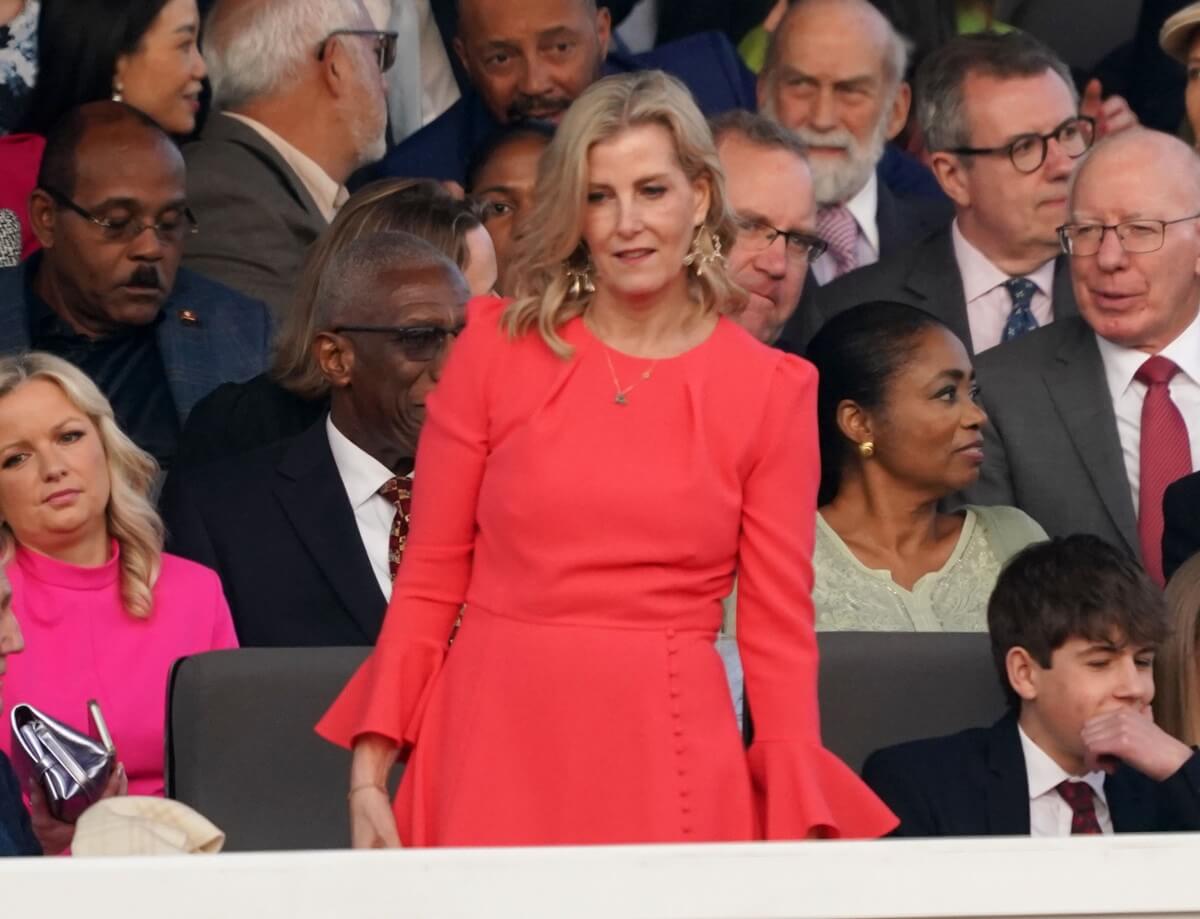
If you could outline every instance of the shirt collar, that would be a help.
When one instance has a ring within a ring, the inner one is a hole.
[[[378,494],[379,489],[395,475],[380,462],[355,444],[339,431],[328,414],[326,418],[326,431],[335,465],[341,478],[352,507],[356,509]]]
[[[1061,768],[1046,752],[1030,739],[1018,723],[1018,731],[1027,773],[1029,800],[1034,800],[1054,791],[1063,781],[1080,780],[1091,786],[1097,798],[1106,803],[1104,788],[1105,772],[1095,771],[1082,776],[1073,776]]]
[[[955,257],[963,283],[965,299],[968,304],[1007,282],[1013,277],[999,268],[963,235],[957,218],[952,222],[951,233]],[[1043,294],[1050,295],[1053,285],[1056,260],[1052,258],[1033,271],[1023,276],[1033,282]]]
[[[1115,399],[1124,394],[1132,383],[1136,373],[1150,355],[1142,351],[1122,346],[1097,335],[1096,340],[1101,356],[1109,389]],[[1200,385],[1200,312],[1188,327],[1158,354],[1174,362],[1195,384]]]
[[[872,170],[864,187],[846,202],[844,206],[854,218],[862,234],[875,253],[879,253],[878,204],[878,181],[876,173]]]
[[[312,159],[265,125],[244,115],[227,111],[223,113],[249,126],[264,138],[294,172],[314,200],[326,221],[330,223],[348,196],[346,188],[335,181]]]

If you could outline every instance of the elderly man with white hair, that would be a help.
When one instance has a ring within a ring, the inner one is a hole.
[[[386,150],[387,110],[383,75],[395,61],[396,34],[375,29],[361,0],[218,0],[206,21],[204,53],[213,89],[214,111],[199,139],[185,148],[188,171],[188,199],[201,231],[188,239],[184,265],[268,303],[278,317],[286,308],[307,247],[325,228],[347,196],[344,184],[353,171],[380,158]]]

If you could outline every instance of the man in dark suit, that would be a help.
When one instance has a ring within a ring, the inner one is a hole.
[[[270,328],[265,306],[178,267],[186,235],[193,229],[186,199],[184,162],[173,142],[156,123],[126,104],[103,101],[70,112],[49,135],[30,209],[31,223],[43,249],[20,267],[0,270],[0,353],[34,350],[51,352],[82,367],[106,394],[124,431],[165,466],[170,464],[182,424],[195,402],[222,383],[249,379],[266,367]]]
[[[382,156],[386,145],[387,112],[382,72],[392,65],[395,47],[386,33],[375,30],[359,0],[333,0],[328,4],[295,4],[287,0],[263,0],[253,3],[218,0],[206,23],[204,51],[213,90],[213,111],[198,140],[186,146],[189,200],[203,231],[188,240],[184,258],[187,266],[267,303],[277,315],[285,311],[307,248],[331,220],[347,195],[344,184],[350,173]],[[338,28],[327,31],[332,14]]]
[[[1057,227],[1067,220],[1067,184],[1077,162],[1092,144],[1093,123],[1078,116],[1079,101],[1068,68],[1046,47],[1027,34],[983,34],[957,37],[927,56],[917,76],[919,125],[931,151],[933,172],[955,207],[955,220],[903,251],[827,285],[814,295],[813,310],[802,317],[808,338],[830,317],[855,305],[874,300],[892,300],[923,308],[941,318],[975,354],[1061,317],[1077,314],[1068,268],[1057,237]]]
[[[1200,755],[1155,725],[1149,709],[1154,695],[1153,656],[1170,631],[1162,595],[1124,551],[1083,534],[1028,547],[1012,560],[1001,575],[989,603],[988,618],[993,656],[1012,711],[995,725],[940,738],[909,742],[874,753],[864,765],[863,778],[900,818],[899,836],[1062,835],[1200,830]]]
[[[430,177],[464,183],[468,161],[480,145],[502,125],[530,118],[557,122],[573,100],[601,75],[660,68],[684,81],[702,109],[709,116],[737,107],[754,108],[753,79],[726,38],[718,33],[706,33],[632,57],[610,50],[611,26],[609,11],[590,0],[546,0],[533,11],[509,0],[460,0],[458,33],[453,46],[472,84],[456,104],[434,121],[395,147],[379,165],[363,172],[361,180],[383,176]]]
[[[1178,480],[1167,488],[1164,498],[1164,509],[1163,561],[1164,577],[1169,580],[1180,566],[1200,550],[1200,472],[1195,472]]]
[[[908,162],[930,185],[934,184],[927,171],[887,145],[906,124],[912,93],[904,78],[907,65],[907,45],[888,20],[866,0],[800,0],[790,7],[774,34],[757,88],[758,108],[793,132],[808,148],[818,210],[817,233],[831,244],[827,255],[812,267],[818,285],[884,258],[951,219],[949,204],[935,187],[936,198],[896,191],[884,177],[891,161]]]
[[[1069,225],[1064,226],[1079,317],[1068,317],[981,354],[975,365],[990,423],[985,429],[985,460],[979,481],[964,494],[971,503],[1015,505],[1030,514],[1052,535],[1091,532],[1143,559],[1151,576],[1162,583],[1163,494],[1169,483],[1197,469],[1200,447],[1200,221],[1200,167],[1191,148],[1168,135],[1137,129],[1101,140],[1079,169],[1072,186]]]
[[[426,399],[437,382],[454,336],[463,327],[468,288],[456,266],[431,246],[405,233],[384,233],[360,238],[332,257],[317,292],[315,356],[331,386],[330,409],[307,433],[256,451],[174,474],[167,480],[162,503],[170,550],[214,568],[220,575],[242,646],[360,645],[373,643],[378,634],[406,533],[412,466]]]

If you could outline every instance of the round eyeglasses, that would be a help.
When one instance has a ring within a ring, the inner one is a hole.
[[[789,260],[797,264],[817,259],[828,249],[828,242],[814,235],[797,231],[786,231],[757,220],[741,219],[736,222],[739,231],[738,240],[751,251],[765,251],[781,236],[785,241],[785,251]]]
[[[943,151],[960,155],[1007,155],[1013,165],[1018,171],[1026,174],[1035,172],[1042,166],[1048,154],[1048,146],[1051,139],[1055,140],[1066,155],[1073,159],[1083,155],[1091,146],[1095,138],[1095,120],[1089,117],[1077,116],[1063,122],[1052,131],[1044,134],[1030,133],[1019,135],[1006,145],[994,147],[961,147],[949,148]]]

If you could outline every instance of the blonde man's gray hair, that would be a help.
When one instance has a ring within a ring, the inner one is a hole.
[[[703,273],[689,274],[689,292],[705,311],[736,312],[745,305],[745,294],[731,279],[722,258],[712,258],[715,239],[727,253],[737,235],[733,214],[726,197],[724,177],[708,125],[685,85],[659,70],[609,76],[594,83],[573,102],[540,160],[533,206],[516,241],[506,283],[513,288],[514,299],[503,318],[511,336],[536,328],[553,352],[566,358],[572,351],[558,332],[563,324],[586,310],[591,295],[571,296],[568,268],[586,265],[588,257],[582,235],[588,182],[587,165],[590,148],[633,127],[658,124],[671,134],[681,169],[690,181],[706,180],[710,190],[709,208],[696,242],[701,259],[710,255]]]
[[[117,425],[110,403],[92,380],[82,371],[65,360],[41,351],[0,358],[0,398],[10,395],[27,382],[41,379],[56,384],[76,408],[88,417],[97,430],[106,456],[110,480],[110,497],[106,512],[108,535],[117,541],[120,552],[120,594],[125,610],[136,618],[148,618],[152,611],[154,586],[160,574],[164,533],[163,525],[150,497],[158,470],[157,461],[134,443]],[[0,524],[0,564],[11,559],[18,538],[6,521]]]

